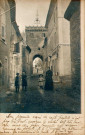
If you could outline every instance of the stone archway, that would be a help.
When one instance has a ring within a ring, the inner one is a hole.
[[[33,56],[33,60],[38,57],[43,61],[43,56],[40,54],[36,54]]]
[[[44,66],[44,54],[42,50],[32,49],[30,54],[28,53],[26,53],[26,62],[27,62],[25,66],[26,66],[26,69],[25,69],[27,73],[28,77],[29,76],[33,75],[33,63],[34,59],[39,58],[42,60]]]
[[[33,56],[32,63],[32,74],[42,74],[43,72],[43,56],[40,54],[36,54]]]

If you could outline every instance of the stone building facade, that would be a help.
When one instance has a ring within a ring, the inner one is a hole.
[[[23,45],[22,48],[22,70],[24,73],[25,71],[28,77],[30,74],[30,67],[29,56],[31,52],[31,50],[29,46],[27,46]]]
[[[25,28],[26,36],[26,43],[27,47],[31,49],[31,53],[27,55],[29,55],[29,63],[27,60],[27,69],[29,69],[28,72],[29,75],[33,74],[33,60],[38,57],[44,62],[44,52],[43,48],[42,48],[44,44],[44,40],[47,32],[46,28],[41,26],[32,26],[30,27],[31,26]]]
[[[1,0],[0,3],[0,64],[1,62],[0,71],[0,86],[2,87],[6,87],[6,88],[11,86],[11,85],[14,81],[15,77],[14,72],[14,68],[17,68],[15,67],[14,67],[14,63],[15,63],[13,59],[14,59],[14,54],[13,54],[16,42],[17,43],[21,44],[20,43],[22,39],[22,38],[19,31],[16,21],[16,16],[15,18],[16,11],[15,13],[16,5],[16,4],[14,0]],[[21,58],[21,52],[20,54],[20,60]],[[19,57],[18,54],[17,57]],[[20,64],[21,66],[21,63]]]
[[[64,17],[69,21],[70,21],[70,33],[71,49],[71,70],[72,84],[73,91],[75,88],[75,92],[77,90],[78,94],[80,92],[80,88],[81,76],[81,52],[80,54],[81,50],[81,45],[80,30],[81,32],[80,28],[81,24],[80,26],[80,0],[72,1],[74,0],[72,0],[69,5],[65,13]]]
[[[68,21],[64,18],[64,14],[66,9],[68,6],[70,2],[70,0],[51,0],[51,1],[48,12],[45,27],[46,27],[48,32],[47,33],[47,38],[45,42],[44,49],[46,54],[45,57],[45,65],[50,66],[53,72],[53,78],[54,82],[59,81],[65,82],[69,81],[70,83],[71,71],[71,62],[70,45],[70,25],[69,21]]]
[[[8,86],[9,80],[9,69],[8,71],[9,67],[9,56],[10,42],[11,28],[11,24],[10,11],[9,13],[10,7],[7,0],[1,0],[0,3],[0,60],[1,64],[0,71],[0,86]],[[8,12],[5,11],[9,10],[8,11]]]

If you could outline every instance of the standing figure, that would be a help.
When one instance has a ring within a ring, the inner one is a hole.
[[[45,80],[45,90],[53,90],[53,81],[52,76],[53,74],[51,70],[50,71],[50,67],[49,67],[46,73]]]
[[[22,75],[22,90],[26,90],[27,88],[27,77],[25,72],[23,72]]]
[[[19,92],[19,73],[16,73],[15,82],[16,92]]]
[[[39,81],[38,79],[39,85],[39,87],[43,89],[44,87],[44,79],[42,74],[39,75]]]

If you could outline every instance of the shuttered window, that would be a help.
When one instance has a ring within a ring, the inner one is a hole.
[[[2,27],[2,36],[4,39],[5,35],[5,29],[3,25]]]
[[[20,51],[19,42],[15,44],[14,45],[14,53],[19,53]]]

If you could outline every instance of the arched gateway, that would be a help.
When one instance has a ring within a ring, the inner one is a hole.
[[[43,56],[39,54],[35,54],[37,55],[34,55],[33,60],[37,58],[38,56],[43,62]]]
[[[33,74],[43,74],[43,56],[39,54],[35,54],[37,55],[34,55],[33,60]]]
[[[44,44],[44,40],[46,36],[47,32],[47,29],[45,27],[39,26],[34,26],[30,27],[31,26],[25,28],[26,36],[26,45],[30,47],[31,51],[31,53],[29,55],[29,59],[28,66],[29,66],[27,71],[28,73],[28,74],[32,75],[33,73],[33,63],[34,59],[39,58],[43,61],[41,62],[44,62],[44,55],[43,48],[42,48]]]
[[[38,64],[36,60],[39,60],[39,58],[42,62],[42,66],[44,63],[44,55],[43,50],[39,51],[40,50],[36,51],[33,52],[33,50],[29,55],[29,64],[30,68],[28,69],[30,70],[29,73],[29,74],[33,74],[33,71],[34,65],[32,64],[36,61],[35,65]]]

